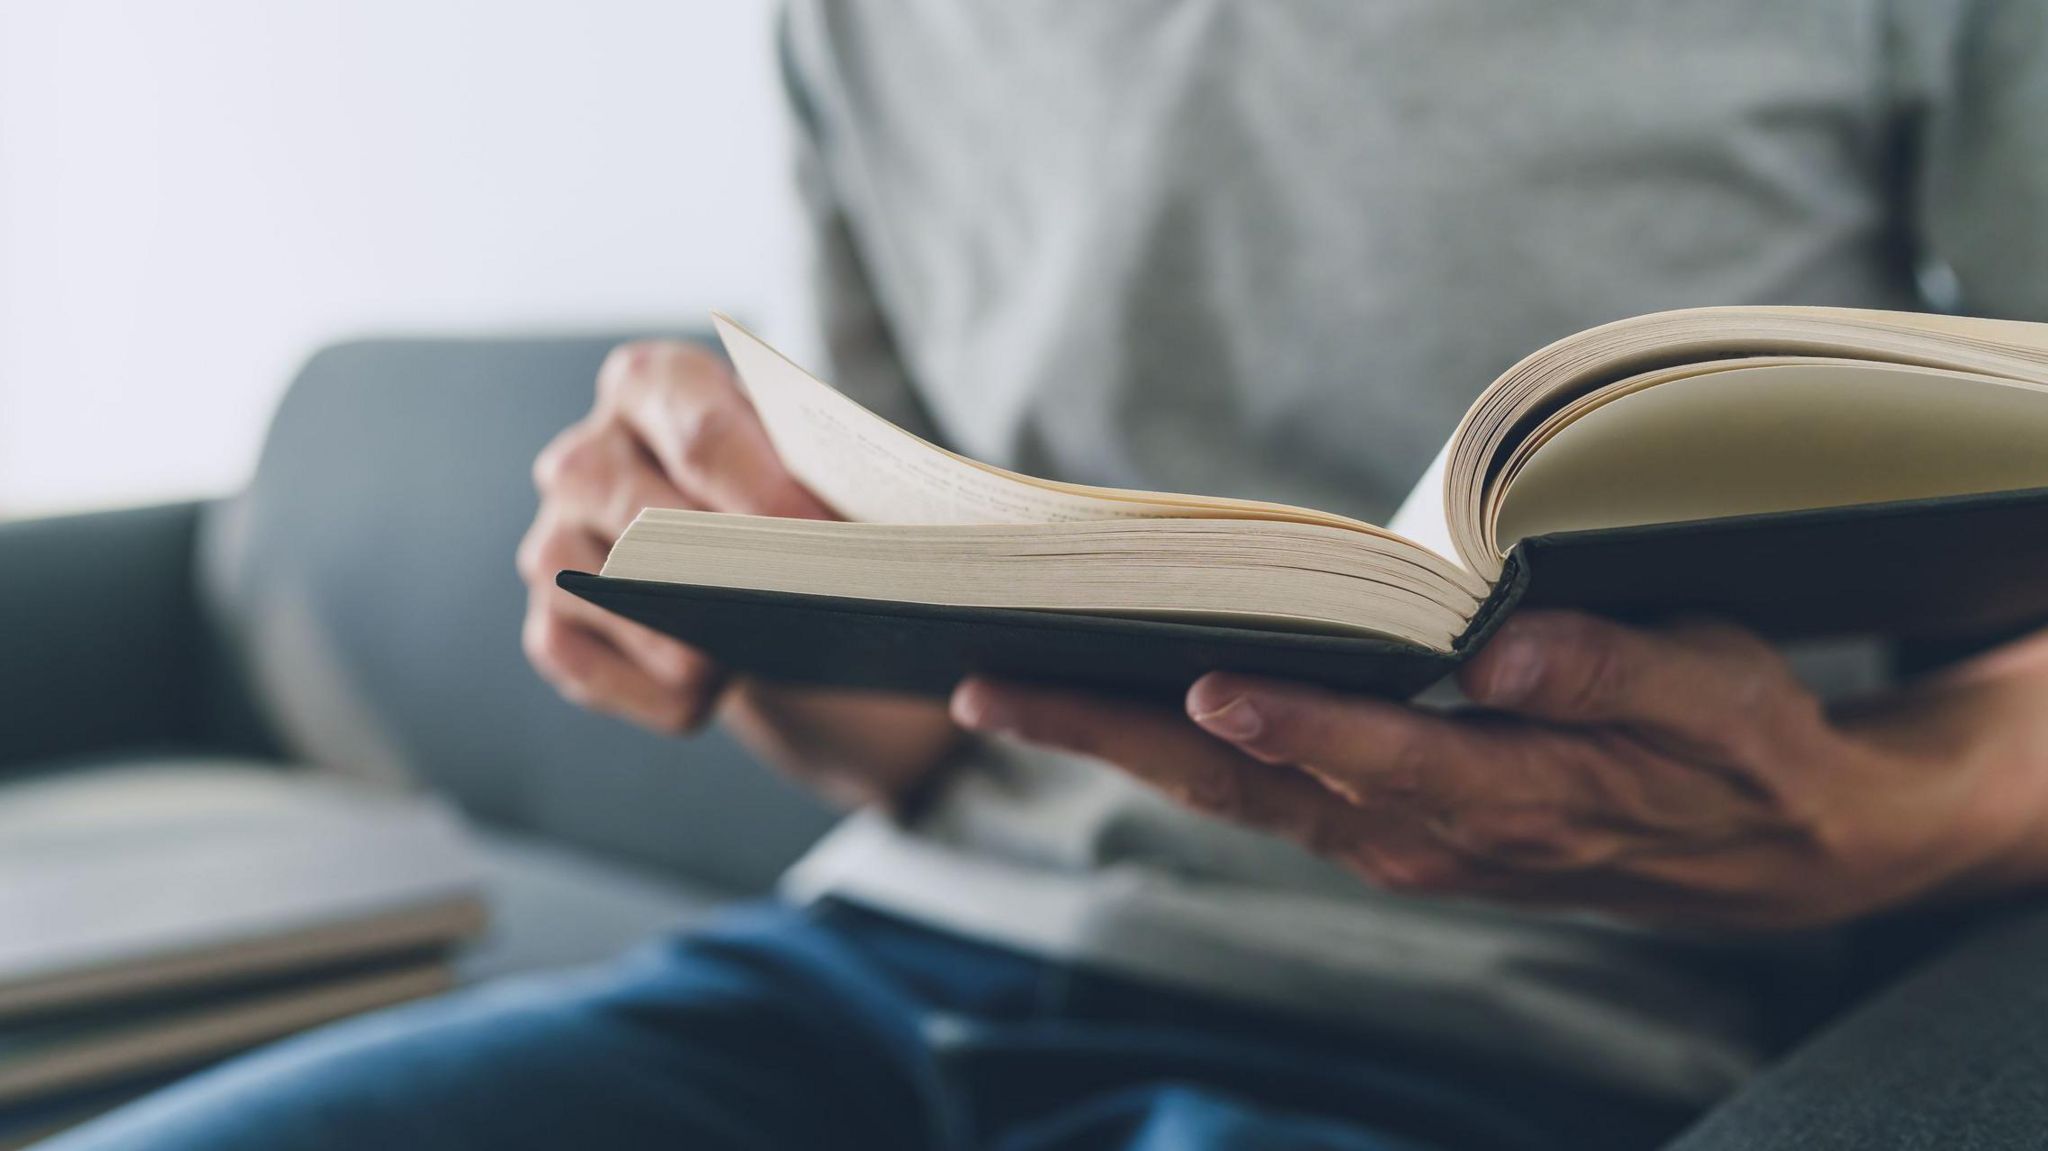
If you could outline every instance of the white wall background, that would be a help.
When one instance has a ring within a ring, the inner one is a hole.
[[[698,320],[713,306],[750,314],[786,338],[795,326],[797,253],[767,0],[0,0],[0,515],[227,491],[247,474],[277,390],[312,347],[365,331],[568,328]]]

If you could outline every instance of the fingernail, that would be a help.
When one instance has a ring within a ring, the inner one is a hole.
[[[1517,636],[1503,640],[1504,646],[1494,657],[1492,670],[1485,686],[1482,703],[1512,704],[1521,701],[1533,691],[1542,672],[1543,658],[1541,650],[1535,642]]]
[[[1244,741],[1256,737],[1263,729],[1264,721],[1249,697],[1239,696],[1212,710],[1195,714],[1192,718],[1205,729],[1227,740]]]
[[[997,695],[983,684],[969,683],[957,688],[951,700],[950,711],[955,722],[970,730],[991,734],[1004,734],[1015,728],[1014,716]]]

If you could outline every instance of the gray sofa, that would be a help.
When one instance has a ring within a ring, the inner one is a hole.
[[[567,705],[529,671],[518,644],[525,592],[512,567],[513,550],[535,507],[529,467],[544,441],[588,408],[597,365],[621,336],[549,339],[359,341],[322,350],[305,365],[278,408],[252,482],[233,498],[0,525],[0,773],[48,769],[66,762],[194,752],[247,756],[419,783],[455,799],[476,822],[493,860],[496,927],[466,961],[472,977],[595,959],[718,902],[759,892],[831,819],[818,803],[755,765],[721,733],[686,742],[657,738]]]
[[[513,549],[534,508],[529,462],[549,436],[586,410],[598,361],[620,337],[362,341],[322,350],[302,370],[279,408],[253,482],[233,499],[0,524],[0,775],[61,769],[70,764],[200,752],[247,756],[416,783],[454,798],[476,822],[491,857],[497,926],[466,963],[471,978],[597,959],[727,900],[759,892],[831,819],[817,803],[759,768],[718,733],[685,742],[655,738],[564,704],[527,669],[517,642],[524,593],[512,569]],[[1879,925],[1929,959],[1875,980],[1876,990],[1681,1140],[1683,1148],[1956,1148],[2048,1146],[2048,914],[2037,901],[1974,917]]]

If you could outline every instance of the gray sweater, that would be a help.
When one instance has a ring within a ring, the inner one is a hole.
[[[1793,303],[1903,308],[1938,306],[2048,320],[2048,3],[2025,0],[791,0],[783,43],[816,238],[831,380],[888,417],[977,458],[1062,480],[1284,500],[1379,520],[1392,512],[1480,387],[1547,340],[1630,313],[1702,304]],[[1611,1085],[1693,1102],[1723,1094],[1761,1059],[1777,1022],[1736,971],[1825,972],[1831,939],[1678,939],[1604,921],[1390,897],[1281,843],[1185,813],[1101,766],[994,744],[983,746],[914,827],[857,817],[791,874],[793,894],[853,896],[948,929],[1107,969],[1427,1043],[1541,1060]],[[1839,692],[1869,686],[1875,664],[1854,654],[1812,662],[1816,687]]]

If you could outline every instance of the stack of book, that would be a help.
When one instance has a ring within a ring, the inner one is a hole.
[[[435,802],[339,781],[234,764],[185,763],[64,774],[0,786],[0,1148],[19,1146],[231,1053],[342,1017],[438,992],[451,986],[450,951],[485,925],[480,864],[454,815]]]

